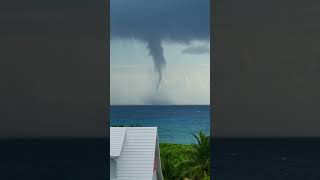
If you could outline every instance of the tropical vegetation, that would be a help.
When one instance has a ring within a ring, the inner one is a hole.
[[[192,134],[195,139],[195,143],[190,145],[176,144],[160,144],[161,159],[161,163],[163,175],[165,180],[205,180],[210,179],[210,137],[205,135],[202,131],[198,135]]]
[[[195,142],[192,144],[180,144],[160,143],[160,148],[161,166],[164,180],[210,180],[210,137],[205,135],[201,130],[198,135],[192,134],[194,138]],[[140,124],[136,124],[126,125],[121,124],[119,125],[114,125],[111,127],[144,127]]]

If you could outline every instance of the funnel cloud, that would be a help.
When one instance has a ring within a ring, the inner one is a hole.
[[[163,52],[163,48],[159,39],[152,39],[148,40],[148,48],[151,56],[152,56],[154,62],[156,73],[157,71],[158,75],[157,89],[159,89],[160,84],[162,79],[162,70],[165,66],[166,63],[165,60]]]

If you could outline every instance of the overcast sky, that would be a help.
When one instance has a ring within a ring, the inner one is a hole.
[[[210,45],[209,41],[210,33],[210,13],[209,0],[190,0],[182,1],[176,0],[170,1],[166,0],[162,1],[154,0],[138,0],[133,2],[129,0],[111,0],[111,15],[110,70],[110,78],[111,104],[123,105],[132,104],[210,104]],[[157,87],[159,73],[161,73],[162,78],[158,89]]]

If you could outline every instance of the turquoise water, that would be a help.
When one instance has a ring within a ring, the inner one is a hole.
[[[197,133],[200,131],[202,131],[208,135],[210,134],[210,105],[191,105],[189,106],[111,106],[110,112],[110,119],[111,125],[125,125],[127,126],[132,125],[139,124],[143,126],[157,126],[159,138],[161,143],[167,143],[190,144],[196,141],[195,140],[191,133]]]

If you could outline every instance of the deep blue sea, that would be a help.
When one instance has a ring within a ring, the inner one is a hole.
[[[202,131],[208,135],[210,134],[210,105],[173,105],[171,106],[111,106],[110,120],[111,126],[116,125],[126,125],[126,126],[138,124],[144,126],[150,127],[151,126],[157,126],[159,138],[161,143],[169,143],[188,144],[196,142],[194,138],[191,133],[196,133],[196,134],[200,131]]]

